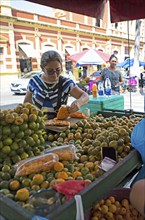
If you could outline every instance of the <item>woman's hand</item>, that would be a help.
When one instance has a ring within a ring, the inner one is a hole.
[[[117,87],[118,87],[122,85],[123,83],[124,82],[119,82],[114,86]]]
[[[72,113],[78,111],[80,108],[79,104],[77,100],[76,100],[74,101],[73,101],[69,109],[69,113]]]

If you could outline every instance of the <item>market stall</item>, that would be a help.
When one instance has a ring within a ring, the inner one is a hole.
[[[50,131],[46,134],[44,125],[46,125],[43,113],[35,108],[31,104],[17,105],[14,110],[2,111],[1,116],[2,140],[4,147],[2,145],[1,162],[1,176],[0,191],[1,195],[0,202],[0,214],[7,219],[24,219],[41,218],[42,216],[47,219],[67,219],[71,210],[71,220],[75,219],[76,213],[76,203],[73,195],[69,201],[63,195],[63,202],[57,207],[57,211],[53,210],[45,215],[45,211],[41,209],[41,213],[36,211],[30,202],[32,196],[36,194],[41,190],[49,190],[54,187],[58,186],[62,183],[66,183],[70,181],[81,181],[87,185],[76,193],[82,197],[85,212],[89,210],[93,206],[94,201],[98,201],[111,190],[115,187],[122,185],[141,167],[142,161],[139,154],[131,147],[129,135],[135,125],[143,118],[143,114],[139,113],[135,114],[131,113],[126,113],[120,114],[113,112],[113,115],[103,112],[99,112],[90,118],[86,117],[82,113],[78,113],[72,116],[79,117],[79,119],[63,132],[59,132],[54,133]],[[117,160],[111,169],[104,171],[100,166],[103,159],[101,154],[102,148],[108,146],[116,149],[117,156]],[[36,204],[42,204],[43,200],[36,200]],[[54,202],[47,204],[48,208]],[[11,144],[9,147],[5,144]],[[69,187],[67,192],[71,191]],[[35,217],[39,214],[41,217]],[[56,121],[54,121],[57,127]],[[7,139],[5,135],[7,133]],[[61,124],[59,120],[59,125]]]

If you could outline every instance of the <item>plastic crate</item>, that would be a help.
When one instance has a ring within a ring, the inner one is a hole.
[[[113,96],[105,97],[107,96],[93,98],[91,95],[89,98],[89,102],[86,104],[82,106],[81,105],[80,111],[84,113],[86,108],[90,109],[90,114],[96,114],[101,111],[102,112],[106,110],[112,109],[119,110],[124,110],[124,96],[120,95],[111,95]]]

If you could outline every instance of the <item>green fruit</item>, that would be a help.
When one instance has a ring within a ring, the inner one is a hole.
[[[29,125],[29,129],[30,129],[34,130],[36,127],[36,122],[30,122]]]
[[[8,189],[9,187],[9,181],[3,180],[5,181],[1,181],[0,184],[0,189]]]
[[[25,132],[25,136],[30,136],[32,133],[31,129],[27,128],[29,129],[25,130],[24,134]]]
[[[3,144],[6,145],[10,145],[14,142],[13,141],[10,137],[6,137],[8,138],[4,139]]]
[[[17,150],[19,147],[17,142],[13,142],[11,145],[11,149],[13,150]]]
[[[9,167],[11,166],[5,165],[2,167],[2,171],[5,172],[9,172],[11,168]]]
[[[12,160],[14,164],[20,161],[21,161],[21,159],[19,155],[16,155],[12,157]]]
[[[27,130],[28,126],[28,124],[26,123],[24,123],[20,125],[20,130],[23,131]]]
[[[10,173],[6,172],[3,172],[2,175],[2,179],[5,180],[10,180],[11,178],[11,177]]]
[[[23,187],[27,187],[30,186],[31,180],[32,179],[26,178],[22,180],[22,185]]]
[[[85,167],[82,167],[81,171],[82,175],[85,175],[89,173],[89,168]]]
[[[25,133],[23,131],[19,131],[16,135],[17,140],[18,139],[22,139],[24,137]]]
[[[32,137],[27,137],[26,140],[27,144],[31,145],[29,146],[34,146],[35,144],[35,142]]]
[[[26,140],[22,139],[20,140],[19,140],[18,145],[20,148],[24,148],[28,145],[27,144]]]
[[[1,193],[5,195],[9,194],[11,192],[9,190],[4,188],[5,189],[1,189],[0,192]]]
[[[2,152],[5,154],[9,154],[11,151],[11,150],[10,146],[5,146],[2,148]]]
[[[0,141],[0,149],[4,148],[3,147],[3,143],[4,142]]]
[[[15,150],[12,150],[9,154],[10,157],[12,157],[18,154],[17,153]]]
[[[92,181],[94,180],[94,176],[92,174],[88,173],[89,174],[85,175],[85,179],[88,179]]]
[[[27,153],[23,152],[20,156],[22,160],[27,159],[29,156]]]
[[[19,126],[17,125],[12,125],[11,127],[11,131],[15,133],[18,133],[19,131]]]
[[[4,126],[6,127],[3,127],[2,131],[3,135],[7,135],[11,134],[11,130],[9,126]]]

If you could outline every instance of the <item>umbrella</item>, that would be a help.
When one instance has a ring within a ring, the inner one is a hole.
[[[107,0],[94,0],[88,1],[80,0],[76,1],[60,0],[26,0],[32,2],[33,2],[55,8],[57,8],[68,11],[72,11],[72,12],[81,14],[100,19],[104,18],[103,17]],[[128,1],[122,0],[109,0],[110,7],[111,21],[112,22],[116,22],[130,20],[145,18],[145,5],[144,0],[126,0]]]
[[[109,57],[111,56],[101,51],[93,49],[87,49],[89,50],[85,50],[79,53],[77,53],[73,55],[67,57],[67,59],[72,61],[76,63],[76,66],[91,65],[101,65],[109,61]]]
[[[129,67],[129,66],[132,67],[134,63],[134,59],[132,58],[133,59],[128,59],[123,62],[117,64],[117,67],[120,68],[124,68],[125,69]],[[139,61],[139,66],[145,66],[145,62],[141,61]]]

